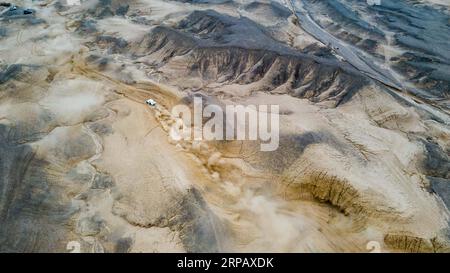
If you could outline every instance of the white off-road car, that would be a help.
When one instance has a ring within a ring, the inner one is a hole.
[[[147,101],[146,99],[146,104],[153,107],[156,106],[156,102],[152,99],[148,99]]]

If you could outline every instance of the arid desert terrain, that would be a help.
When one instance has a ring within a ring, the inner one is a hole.
[[[0,252],[371,252],[450,252],[450,1],[379,0],[183,0],[39,0],[15,1],[1,0],[0,9]],[[279,105],[279,145],[275,151],[261,151],[259,140],[175,140],[170,129],[177,121],[172,112],[173,106],[182,105],[191,108],[196,97],[206,105]],[[149,98],[157,103],[153,107],[145,103]]]

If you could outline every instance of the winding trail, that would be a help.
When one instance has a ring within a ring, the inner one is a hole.
[[[404,87],[401,82],[394,77],[392,71],[378,67],[370,60],[361,56],[359,50],[335,37],[319,26],[311,17],[304,5],[301,1],[286,0],[289,8],[298,20],[300,25],[303,29],[325,45],[331,46],[333,50],[341,56],[348,62],[356,68],[371,78],[391,87],[402,90]]]
[[[433,100],[427,99],[427,94],[423,91],[408,84],[404,84],[404,79],[388,67],[377,65],[369,56],[353,46],[342,41],[331,34],[318,25],[313,19],[304,5],[301,0],[297,1],[293,0],[284,0],[285,4],[291,11],[293,15],[297,18],[299,27],[311,35],[325,45],[330,47],[339,55],[344,58],[347,62],[365,75],[387,87],[389,94],[396,93],[395,97],[399,98],[437,117],[447,124],[450,124],[450,120],[448,116],[450,112],[433,102]],[[421,95],[416,97],[416,94]]]
[[[83,126],[83,128],[87,134],[91,137],[96,147],[96,149],[95,153],[92,157],[88,159],[88,161],[90,164],[101,157],[103,149],[103,145],[101,144],[101,140],[99,136],[96,134],[84,123]]]

